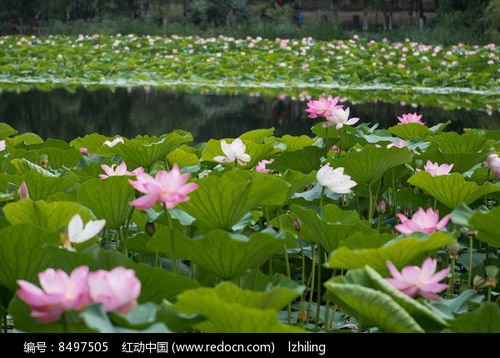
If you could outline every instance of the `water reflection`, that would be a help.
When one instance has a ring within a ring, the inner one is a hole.
[[[310,128],[316,121],[308,119],[305,112],[306,102],[284,99],[238,95],[195,94],[163,90],[117,88],[88,91],[82,88],[72,92],[62,89],[46,92],[34,90],[22,93],[5,92],[0,94],[0,122],[6,122],[21,132],[34,132],[45,138],[58,138],[68,140],[95,132],[110,136],[119,134],[129,138],[141,134],[160,135],[176,129],[183,129],[192,132],[196,142],[206,141],[212,138],[235,137],[246,131],[253,129],[275,127],[277,135],[292,134],[290,135],[311,134]],[[379,123],[382,128],[396,124],[396,117],[402,113],[415,112],[422,114],[425,121],[430,125],[451,120],[453,124],[449,128],[460,132],[465,128],[477,128],[500,129],[500,116],[498,112],[490,116],[483,112],[476,111],[454,110],[449,111],[438,108],[404,106],[379,102],[375,103],[350,104],[352,116],[361,118],[362,122]]]

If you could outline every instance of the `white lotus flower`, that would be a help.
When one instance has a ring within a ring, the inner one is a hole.
[[[119,143],[124,143],[124,142],[123,138],[119,137],[118,137],[111,141],[106,140],[103,144],[108,146],[111,147],[112,147]]]
[[[340,167],[335,169],[333,169],[328,162],[317,173],[316,178],[320,185],[327,188],[331,191],[340,194],[346,194],[351,192],[351,188],[357,185],[356,181],[351,180],[351,177],[347,175],[344,175],[344,168]]]
[[[84,226],[82,219],[79,214],[76,214],[71,220],[68,226],[68,230],[69,242],[74,243],[81,243],[86,241],[96,236],[103,228],[105,226],[106,220],[91,220]]]
[[[359,121],[359,118],[353,118],[349,119],[350,110],[348,107],[344,110],[340,108],[335,108],[331,110],[331,115],[326,115],[327,122],[323,123],[323,127],[327,127],[331,126],[336,125],[336,129],[338,130],[344,126],[342,125],[353,125]]]
[[[244,165],[250,161],[251,159],[249,155],[245,153],[246,147],[242,140],[239,137],[230,144],[223,140],[221,142],[221,148],[224,153],[227,157],[221,156],[214,157],[214,160],[220,162],[233,162],[236,160],[239,165]]]
[[[0,140],[0,151],[1,151],[5,150],[6,146],[6,141],[4,140]]]

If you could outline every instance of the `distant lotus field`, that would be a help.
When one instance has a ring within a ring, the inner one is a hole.
[[[316,41],[311,38],[295,39],[270,39],[254,38],[238,39],[222,36],[210,38],[173,36],[168,37],[123,35],[109,36],[44,36],[0,36],[0,86],[7,90],[50,89],[56,87],[142,86],[177,87],[182,90],[233,93],[246,93],[250,95],[287,96],[298,98],[314,98],[334,92],[355,102],[382,100],[448,108],[464,108],[490,112],[498,110],[498,97],[500,93],[499,54],[497,45],[473,46],[460,44],[444,47],[413,42],[408,39],[404,42],[392,43],[383,38],[379,42],[365,40],[356,35],[351,40]]]
[[[397,125],[384,130],[354,118],[336,95],[312,98],[305,113],[311,120],[311,135],[276,137],[273,128],[249,131],[236,138],[213,139],[197,144],[189,132],[178,130],[160,136],[108,137],[95,133],[69,141],[44,139],[33,133],[20,133],[5,123],[0,123],[0,293],[4,332],[158,332],[253,333],[360,332],[377,333],[500,332],[499,284],[500,212],[500,131],[472,129],[460,134],[446,130],[449,122],[430,127],[420,113],[400,113]],[[75,78],[98,81],[102,78],[212,80],[243,81],[347,81],[351,83],[393,83],[409,86],[468,86],[485,89],[498,85],[498,57],[496,47],[438,49],[411,43],[396,44],[353,41],[340,42],[286,41],[181,38],[83,37],[1,38],[2,61],[0,77]],[[273,72],[262,70],[274,62]],[[186,61],[179,60],[179,51],[186,55]],[[330,61],[311,61],[319,56]]]

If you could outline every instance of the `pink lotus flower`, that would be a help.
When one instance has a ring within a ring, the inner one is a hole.
[[[410,234],[414,232],[422,232],[428,234],[430,234],[437,230],[446,231],[446,226],[452,216],[449,214],[444,217],[439,221],[439,211],[434,211],[429,207],[426,212],[420,207],[410,220],[405,215],[398,213],[397,216],[403,224],[396,225],[394,228],[403,234]]]
[[[274,171],[275,170],[267,169],[266,168],[266,164],[270,164],[274,162],[274,159],[270,159],[272,160],[263,160],[259,162],[255,168],[255,169],[257,172],[266,173],[273,173]]]
[[[245,153],[246,147],[242,140],[238,138],[233,141],[233,142],[229,144],[223,140],[221,142],[221,148],[224,153],[226,157],[222,156],[218,156],[214,157],[214,161],[223,162],[229,163],[237,161],[238,165],[246,165],[251,159],[249,155]]]
[[[124,176],[135,175],[144,173],[144,169],[142,168],[138,168],[131,172],[127,172],[127,166],[125,162],[122,162],[118,167],[115,163],[111,167],[102,163],[101,167],[105,172],[107,174],[99,174],[99,177],[103,179],[107,178],[110,176]]]
[[[17,192],[19,200],[29,198],[29,192],[28,187],[25,181],[23,181],[20,185]]]
[[[351,188],[357,185],[356,181],[352,181],[350,176],[343,174],[345,169],[341,167],[334,169],[327,162],[317,173],[316,178],[320,185],[329,189],[330,191],[341,194],[346,194],[351,192]]]
[[[319,100],[311,100],[307,103],[308,109],[306,109],[306,112],[310,113],[309,118],[316,118],[331,115],[334,108],[342,109],[342,106],[337,104],[340,98],[339,96],[333,98],[329,95],[327,99],[321,96]]]
[[[113,311],[123,314],[130,312],[137,304],[137,298],[139,297],[141,289],[141,283],[136,276],[134,270],[123,268],[125,267],[116,267],[110,271],[100,270],[89,274],[88,281],[89,294],[92,302],[103,302],[103,307],[106,312]]]
[[[422,115],[418,115],[415,113],[412,114],[410,113],[406,114],[403,114],[402,117],[397,117],[399,121],[398,125],[399,124],[414,123],[425,125],[425,123],[420,120],[422,117]]]
[[[87,148],[83,147],[79,149],[80,152],[86,155],[91,156],[96,155],[96,153],[89,153]]]
[[[387,145],[386,148],[396,147],[399,148],[404,148],[406,143],[404,140],[400,140],[399,144],[394,142]]]
[[[129,203],[141,210],[149,209],[158,203],[164,203],[168,209],[174,208],[178,203],[186,201],[190,199],[187,194],[198,188],[198,185],[193,183],[185,184],[191,174],[185,174],[181,175],[177,164],[175,164],[170,172],[164,171],[159,171],[154,178],[147,174],[143,173],[137,175],[137,181],[129,180],[129,183],[137,190],[145,195]]]
[[[445,278],[449,272],[449,268],[440,271],[436,273],[437,261],[429,257],[424,262],[421,268],[417,266],[410,266],[404,267],[400,273],[391,261],[387,261],[386,264],[393,278],[386,278],[385,280],[394,287],[403,293],[411,297],[420,296],[429,300],[436,301],[440,298],[434,294],[449,288],[447,284],[441,284],[438,282]]]
[[[497,177],[500,177],[500,159],[498,155],[494,153],[488,155],[486,160],[483,164],[490,167],[490,169],[494,172]]]
[[[119,137],[118,137],[111,141],[111,142],[107,140],[102,144],[112,147],[118,144],[119,143],[124,143],[124,142],[123,138]]]
[[[1,151],[5,150],[6,146],[6,141],[4,140],[0,140],[0,151]]]
[[[424,167],[425,171],[432,175],[433,176],[448,175],[452,169],[454,165],[454,164],[449,165],[447,164],[438,165],[438,163],[433,163],[429,160],[428,160]]]
[[[43,290],[29,282],[22,280],[18,280],[17,282],[21,289],[17,291],[19,297],[29,304],[32,308],[31,317],[38,317],[37,323],[45,323],[54,321],[66,310],[74,309],[79,310],[83,308],[89,303],[89,299],[87,283],[88,270],[88,266],[82,266],[75,269],[69,276],[62,270],[47,269],[38,275],[41,286]]]
[[[345,125],[353,125],[359,121],[359,118],[353,118],[349,119],[350,108],[347,108],[344,110],[340,108],[335,108],[331,111],[331,115],[329,114],[326,115],[327,122],[323,123],[323,128],[329,127],[335,125],[337,130],[339,130]]]

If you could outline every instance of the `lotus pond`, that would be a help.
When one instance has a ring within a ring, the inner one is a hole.
[[[318,332],[457,333],[500,332],[500,251],[500,208],[500,153],[498,53],[496,45],[437,47],[407,41],[403,43],[366,41],[357,37],[347,41],[282,40],[180,37],[95,36],[53,36],[45,38],[10,36],[0,38],[0,255],[0,302],[3,332],[130,332],[285,333]]]
[[[498,285],[498,205],[498,157],[494,154],[499,145],[500,131],[473,128],[461,135],[443,131],[449,122],[427,127],[425,119],[411,114],[400,117],[398,124],[384,130],[349,118],[335,101],[322,99],[330,107],[335,104],[336,115],[312,126],[312,136],[275,136],[273,129],[252,130],[234,137],[195,144],[189,131],[178,130],[160,136],[114,137],[92,134],[72,140],[42,139],[34,133],[19,133],[7,124],[0,125],[1,151],[0,283],[6,326],[28,332],[333,332],[337,331],[428,332],[498,332],[500,320]],[[321,101],[308,102],[310,116],[321,117]]]
[[[133,137],[139,134],[160,135],[181,128],[192,133],[195,142],[202,142],[214,138],[237,137],[241,132],[262,128],[275,128],[275,135],[310,135],[310,126],[316,122],[306,116],[307,99],[276,95],[272,97],[264,93],[242,94],[184,91],[149,88],[113,88],[90,89],[78,88],[73,90],[53,89],[48,91],[34,90],[15,92],[7,91],[0,94],[0,120],[22,132],[33,132],[45,139],[54,138],[70,141],[76,137],[97,132],[109,136],[119,133],[127,137]],[[381,129],[396,125],[398,114],[410,112],[417,112],[423,115],[430,126],[450,121],[447,129],[461,133],[468,128],[500,129],[500,114],[497,110],[490,113],[478,110],[451,109],[436,107],[429,103],[423,106],[409,103],[389,103],[385,101],[366,101],[357,103],[350,94],[342,104],[351,106],[351,113],[365,123],[377,123]]]

